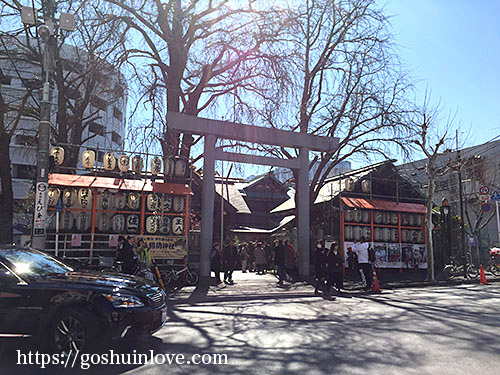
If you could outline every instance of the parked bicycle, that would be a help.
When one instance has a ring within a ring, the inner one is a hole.
[[[452,257],[451,264],[446,265],[443,270],[444,275],[446,279],[450,280],[457,276],[460,276],[464,274],[464,265],[457,263]],[[468,277],[474,279],[479,276],[479,269],[474,264],[468,263],[466,265],[466,272]]]
[[[178,270],[174,269],[173,268],[162,272],[161,274],[164,284],[164,285],[168,285],[179,280],[185,272],[185,279],[183,279],[187,285],[197,285],[199,278],[198,273],[190,268],[186,263],[183,268]]]

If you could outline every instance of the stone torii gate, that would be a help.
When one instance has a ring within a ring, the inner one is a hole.
[[[338,138],[333,138],[281,130],[201,118],[173,112],[167,114],[168,128],[179,131],[205,136],[202,189],[201,226],[200,282],[208,282],[210,275],[210,254],[213,242],[214,199],[215,193],[215,160],[221,160],[263,165],[278,166],[298,170],[298,179],[296,189],[297,205],[299,260],[299,275],[304,279],[308,277],[310,272],[310,264],[309,187],[309,150],[326,152],[338,149]],[[226,152],[215,148],[217,138],[295,148],[299,148],[299,157],[292,159],[286,159]]]

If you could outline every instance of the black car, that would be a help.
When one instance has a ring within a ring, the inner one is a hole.
[[[145,333],[151,334],[160,329],[165,322],[167,314],[167,297],[159,286],[141,278],[120,274],[106,274],[96,271],[79,271],[59,259],[33,249],[0,246],[0,339],[27,337],[41,338],[51,349],[61,353],[79,350],[88,350],[95,343],[110,338],[116,338]]]

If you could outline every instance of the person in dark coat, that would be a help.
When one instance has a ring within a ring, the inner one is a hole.
[[[332,286],[336,286],[335,287],[339,293],[343,287],[342,266],[342,257],[339,251],[339,247],[337,242],[333,242],[326,256],[327,268],[328,273],[327,284],[327,294],[330,294]]]
[[[222,258],[224,270],[224,283],[229,284],[233,284],[232,276],[237,258],[237,249],[232,240],[229,240],[224,247],[222,253]]]
[[[314,294],[319,294],[319,290],[324,288],[324,285],[326,277],[326,254],[325,249],[323,245],[323,240],[317,240],[314,256],[315,272],[316,284]]]
[[[119,246],[118,247],[118,252],[116,260],[122,262],[121,268],[123,273],[129,274],[133,274],[137,266],[136,257],[135,259],[135,254],[129,241],[122,236],[119,236],[118,241]]]
[[[215,275],[216,283],[219,284],[221,283],[220,273],[222,268],[222,256],[219,243],[214,243],[212,249],[210,257],[211,261],[211,269],[214,273]]]
[[[248,262],[248,271],[250,272],[254,272],[255,270],[255,252],[256,242],[252,241],[249,241],[248,246],[248,257],[249,255]]]
[[[285,247],[283,244],[283,240],[280,239],[277,244],[277,245],[274,249],[274,264],[275,264],[277,268],[278,278],[279,278],[278,285],[281,286],[283,285],[283,281],[286,279],[285,260]]]

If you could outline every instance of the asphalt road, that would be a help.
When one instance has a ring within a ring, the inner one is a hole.
[[[285,289],[277,288],[274,277],[237,273],[235,277],[236,285],[212,288],[204,299],[189,298],[189,289],[179,294],[168,323],[153,338],[116,342],[110,347],[117,353],[155,353],[184,354],[186,362],[194,354],[226,354],[228,365],[165,364],[92,366],[83,373],[131,374],[329,374],[500,374],[500,284],[402,289],[371,295],[354,292],[329,301],[314,295],[312,287],[298,283]],[[0,368],[0,374],[9,373],[40,373],[34,366],[6,366],[10,358],[4,354]]]

